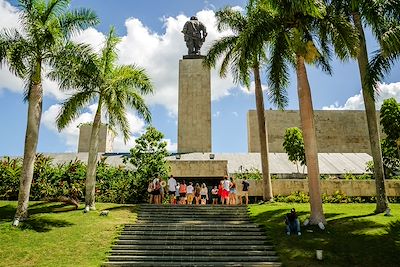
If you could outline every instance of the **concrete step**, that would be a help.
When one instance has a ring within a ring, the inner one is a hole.
[[[129,261],[130,262],[109,262],[103,263],[103,266],[108,267],[118,266],[119,267],[126,267],[137,266],[146,267],[150,266],[171,267],[169,266],[178,267],[188,267],[192,266],[199,267],[245,267],[279,267],[283,265],[278,262],[247,262],[249,263],[232,261],[224,262],[210,262],[212,263],[204,262],[199,262],[195,261],[191,262],[164,262],[146,261],[148,262],[142,261],[137,261],[133,262]]]
[[[145,224],[127,225],[123,228],[126,230],[169,230],[198,231],[219,230],[224,229],[224,231],[236,230],[247,231],[259,230],[259,227],[252,223],[230,224],[219,224],[221,223],[207,224],[201,223],[197,224],[193,224],[173,223],[152,223],[150,222]]]
[[[139,214],[138,217],[142,217],[161,218],[163,217],[168,218],[186,217],[195,218],[231,218],[229,219],[236,218],[249,218],[247,214],[209,214],[189,213],[184,214],[182,213],[163,213],[153,214],[147,213],[149,214]]]
[[[119,240],[148,240],[171,241],[181,242],[194,241],[207,241],[207,240],[212,242],[222,240],[237,241],[241,241],[252,240],[250,241],[259,240],[268,240],[265,236],[256,235],[258,236],[248,236],[244,235],[240,236],[230,236],[208,235],[203,235],[195,236],[188,234],[186,235],[169,236],[151,235],[121,235]]]
[[[227,218],[215,217],[209,218],[197,217],[199,218],[193,217],[172,217],[168,218],[158,217],[144,217],[138,216],[137,220],[140,222],[148,222],[150,221],[154,223],[155,222],[163,222],[167,221],[172,222],[178,222],[195,221],[207,223],[208,222],[237,222],[251,222],[250,219],[246,218]]]
[[[278,254],[272,250],[253,250],[247,251],[240,250],[228,251],[224,250],[220,251],[212,250],[195,250],[191,251],[173,250],[131,250],[123,249],[121,250],[113,250],[110,254],[114,256],[121,255],[135,255],[158,256],[181,256],[183,252],[185,256],[186,255],[197,256],[211,256],[215,255],[222,256],[236,256],[234,257],[241,256],[275,256]]]
[[[175,244],[160,246],[156,246],[149,244],[116,244],[112,246],[112,250],[150,250],[154,251],[158,250],[165,251],[184,251],[190,253],[194,251],[223,251],[221,252],[228,251],[226,247],[219,245],[210,244],[206,246],[197,244],[185,245],[180,244]],[[236,251],[234,252],[243,251],[269,251],[273,249],[273,246],[268,244],[256,245],[247,244],[246,246],[239,244],[229,245],[229,251]]]
[[[223,221],[225,220],[211,221],[207,220],[191,219],[186,219],[188,220],[184,220],[178,221],[180,220],[171,221],[170,224],[179,225],[208,225],[213,222],[216,227],[227,226],[227,227],[231,225],[243,226],[250,225],[252,221],[239,220],[235,220],[227,221],[229,220]],[[147,219],[149,220],[137,220],[137,223],[145,225],[159,222],[161,223],[166,222],[161,220],[157,221],[151,219]]]
[[[278,256],[244,256],[232,258],[232,256],[205,256],[201,257],[184,255],[183,254],[179,256],[155,256],[157,257],[144,255],[128,256],[109,256],[109,261],[114,262],[120,261],[124,262],[131,261],[160,261],[183,262],[227,262],[233,260],[236,262],[258,262],[262,261],[267,262],[274,262],[278,261]]]
[[[232,240],[226,239],[228,240],[217,240],[213,241],[205,240],[186,240],[182,246],[203,245],[211,245],[226,246],[234,245],[239,244],[244,246],[251,245],[270,245],[271,243],[266,240],[260,239],[262,240]],[[121,240],[117,240],[115,244],[124,245],[174,245],[177,241],[170,239],[163,240],[157,239],[151,240],[147,239],[141,240],[123,240],[119,239]],[[229,249],[228,247],[225,249]]]
[[[145,230],[140,231],[136,231],[126,230],[121,233],[121,236],[126,235],[137,235],[148,236],[152,235],[157,236],[181,236],[185,235],[198,236],[209,236],[216,235],[221,237],[224,236],[256,236],[260,235],[264,236],[264,233],[260,229],[256,229],[252,231],[242,231],[238,230],[232,231],[233,230],[227,231],[221,231],[221,229],[214,229],[214,231],[184,231],[179,229],[153,230],[149,230],[145,231]]]

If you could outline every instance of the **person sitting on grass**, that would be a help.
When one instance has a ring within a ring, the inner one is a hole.
[[[300,222],[297,216],[296,212],[294,208],[292,208],[290,213],[287,213],[285,217],[286,231],[287,235],[290,235],[291,233],[299,235],[301,235],[300,226]]]

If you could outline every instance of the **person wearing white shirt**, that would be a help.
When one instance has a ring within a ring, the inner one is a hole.
[[[173,176],[174,175],[170,175],[170,178],[168,180],[168,191],[169,189],[168,193],[170,197],[170,203],[172,204],[174,203],[174,199],[176,190],[177,183]]]
[[[189,185],[187,187],[187,203],[188,205],[192,205],[192,204],[194,197],[194,190],[193,183],[191,182],[189,182]]]

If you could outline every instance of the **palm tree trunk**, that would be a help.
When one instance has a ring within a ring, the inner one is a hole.
[[[304,62],[304,58],[298,54],[296,57],[296,69],[299,101],[300,117],[304,140],[308,180],[310,199],[310,205],[311,211],[310,222],[311,224],[326,223],[326,221],[323,213],[323,209],[320,188],[319,166],[318,161],[318,154],[316,136],[314,121],[313,109],[310,86],[308,80],[307,73]]]
[[[260,75],[259,65],[258,64],[253,68],[255,81],[255,94],[257,114],[259,133],[261,157],[262,172],[263,182],[263,197],[264,201],[269,201],[273,199],[272,186],[270,174],[269,170],[268,147],[267,124],[266,126],[265,115],[264,102],[262,89]]]
[[[27,218],[28,214],[28,208],[31,184],[32,183],[34,168],[35,156],[37,147],[42,109],[43,91],[41,81],[37,83],[33,83],[28,100],[28,113],[27,124],[24,148],[24,155],[23,162],[18,199],[18,204],[13,223],[13,226],[18,226],[19,222]]]
[[[357,57],[362,87],[362,91],[366,114],[369,136],[372,156],[374,164],[374,172],[376,187],[376,193],[377,199],[375,213],[380,213],[385,211],[388,207],[388,202],[385,189],[385,180],[383,162],[382,158],[378,124],[377,120],[375,103],[373,97],[368,89],[366,79],[368,63],[368,55],[365,37],[360,15],[357,13],[353,13],[353,21],[359,33],[360,43],[360,50]]]
[[[85,208],[86,211],[95,210],[95,195],[96,175],[97,159],[98,155],[99,131],[101,123],[101,98],[100,96],[97,110],[93,122],[91,136],[89,148],[88,161],[86,180]]]

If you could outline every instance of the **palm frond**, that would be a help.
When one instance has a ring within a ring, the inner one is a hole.
[[[217,11],[215,15],[217,19],[217,27],[218,31],[231,30],[236,34],[240,33],[246,27],[247,23],[247,21],[243,14],[238,10],[233,9],[230,7],[226,7],[221,10]]]
[[[145,70],[134,65],[123,65],[115,68],[111,76],[110,87],[116,88],[120,88],[122,87],[132,89],[137,89],[143,95],[153,93],[153,86],[150,79]]]
[[[336,13],[333,11],[329,12],[325,18],[319,21],[319,26],[321,29],[319,30],[320,38],[325,42],[326,40],[330,42],[333,46],[335,53],[339,59],[343,60],[347,60],[351,57],[356,57],[358,52],[359,39],[358,34],[356,30],[353,26],[348,20],[348,18],[341,13]]]
[[[10,71],[17,76],[23,79],[25,77],[26,69],[26,61],[25,59],[31,55],[31,44],[26,41],[20,33],[16,30],[9,30],[5,29],[0,32],[0,68],[7,63]]]
[[[58,17],[62,15],[68,7],[70,3],[70,0],[49,0],[47,3],[46,9],[45,9],[43,14],[42,15],[42,21],[44,25],[49,19],[50,19]]]
[[[86,106],[89,102],[95,98],[95,93],[88,91],[81,91],[76,93],[68,99],[62,103],[62,107],[57,117],[56,122],[58,130],[60,131],[66,127],[69,123],[78,117],[81,112]]]
[[[60,27],[65,36],[68,37],[77,33],[87,28],[92,27],[98,24],[99,20],[97,16],[93,10],[87,9],[82,8],[67,12],[60,18]]]
[[[393,65],[396,61],[400,59],[400,54],[394,54],[390,56],[385,56],[381,50],[374,51],[374,55],[368,64],[366,79],[366,84],[367,88],[371,95],[373,95],[380,92],[377,91],[377,84],[382,81],[385,75],[389,73]]]
[[[397,21],[392,21],[388,26],[382,33],[379,39],[380,45],[383,53],[387,56],[398,54],[400,54],[400,23]]]
[[[127,102],[130,107],[136,110],[137,114],[144,119],[147,123],[151,123],[151,114],[142,96],[138,93],[136,91],[130,90],[127,95]]]
[[[50,58],[49,63],[53,68],[48,75],[49,78],[58,82],[60,90],[66,90],[88,88],[96,88],[100,82],[99,79],[99,73],[102,71],[99,69],[97,56],[88,45],[80,44],[76,44],[72,42],[68,42],[63,48],[55,52],[54,55]]]
[[[289,79],[288,68],[285,60],[288,55],[286,54],[290,53],[290,48],[287,41],[286,33],[282,31],[276,34],[275,38],[271,39],[270,50],[270,62],[268,68],[269,99],[273,103],[280,109],[282,109],[287,105],[288,101],[286,89],[289,83]]]
[[[124,101],[122,101],[118,104],[114,103],[114,105],[108,105],[106,104],[107,111],[109,118],[109,124],[112,129],[114,129],[118,128],[122,133],[124,137],[124,142],[126,143],[130,138],[130,129],[128,119],[127,120],[126,107]]]
[[[119,42],[120,40],[121,39],[116,36],[114,27],[111,27],[108,35],[105,42],[105,45],[101,52],[101,62],[103,73],[103,74],[110,73],[114,66],[114,64],[117,58],[116,46]]]
[[[226,36],[219,39],[213,42],[204,59],[204,63],[207,67],[211,68],[215,67],[219,58],[224,55],[224,57],[219,73],[220,77],[226,77],[228,67],[230,63],[234,47],[237,41],[238,37],[236,36]]]

